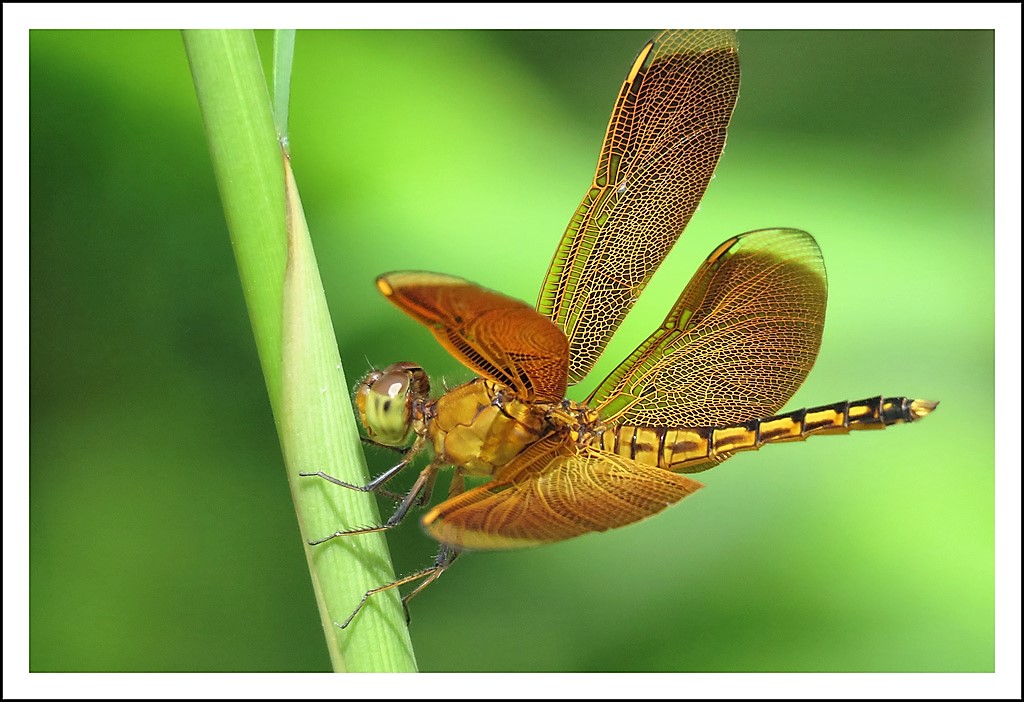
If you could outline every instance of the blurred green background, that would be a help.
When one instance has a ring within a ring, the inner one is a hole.
[[[729,235],[756,228],[792,225],[813,232],[823,249],[830,280],[829,314],[818,364],[788,408],[887,394],[942,400],[940,410],[920,424],[745,453],[703,476],[705,491],[641,524],[531,551],[470,554],[412,603],[412,638],[424,671],[991,671],[994,665],[993,244],[993,35],[989,32],[744,32],[740,34],[743,85],[726,152],[700,211],[593,374],[572,396],[579,399],[656,325],[706,253]],[[33,31],[30,41],[30,668],[35,671],[317,671],[330,667],[180,36],[172,31]],[[426,366],[437,387],[469,378],[430,336],[378,296],[372,278],[387,270],[417,268],[455,274],[532,301],[558,238],[588,185],[614,97],[635,53],[652,31],[299,32],[290,123],[293,160],[350,384],[371,366],[412,359]],[[436,548],[410,519],[389,537],[398,573],[427,564]],[[383,470],[394,456],[370,450],[371,472]]]

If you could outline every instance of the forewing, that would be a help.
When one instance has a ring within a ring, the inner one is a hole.
[[[826,276],[820,250],[810,234],[793,228],[753,231],[726,241],[711,254],[684,290],[661,327],[644,342],[596,389],[587,402],[609,423],[619,422],[645,426],[711,426],[741,422],[775,415],[800,386],[816,360],[823,328],[827,294]]]
[[[670,31],[662,32],[640,52],[622,87],[612,113],[592,185],[571,220],[551,263],[537,302],[537,310],[554,321],[569,339],[570,360],[569,383],[576,383],[588,373],[625,316],[671,248],[697,208],[721,154],[739,86],[739,68],[735,32],[722,30]]]
[[[557,402],[565,397],[568,351],[564,333],[524,302],[478,286],[460,278],[426,272],[398,272],[380,276],[377,280],[378,289],[403,311],[430,328],[440,343],[471,370],[511,388],[525,401]]]
[[[422,520],[426,531],[440,542],[462,549],[490,550],[516,548],[554,542],[591,532],[602,531],[632,523],[656,513],[702,487],[700,483],[660,468],[639,464],[624,457],[589,448],[575,450],[572,444],[561,437],[550,437],[534,444],[502,469],[491,482],[457,495],[433,508]]]

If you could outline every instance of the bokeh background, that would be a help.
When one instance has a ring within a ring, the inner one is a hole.
[[[700,211],[587,383],[573,393],[578,400],[656,325],[707,252],[731,234],[773,225],[812,231],[823,249],[831,283],[828,319],[818,364],[788,408],[887,394],[942,400],[939,410],[920,425],[815,440],[741,455],[702,477],[701,494],[638,525],[534,550],[468,555],[412,603],[412,637],[422,671],[991,671],[994,665],[993,208],[993,33],[981,31],[743,31],[740,36],[743,84],[726,152]],[[34,31],[30,40],[30,666],[33,671],[318,671],[330,666],[179,33],[167,31]],[[428,335],[378,296],[371,281],[381,271],[416,268],[452,273],[532,301],[558,238],[588,185],[614,96],[647,31],[342,31],[298,33],[290,132],[293,160],[350,383],[371,366],[412,359],[451,385],[469,377]],[[399,573],[429,563],[435,547],[410,520],[388,537]],[[393,455],[370,451],[371,472],[384,469]]]

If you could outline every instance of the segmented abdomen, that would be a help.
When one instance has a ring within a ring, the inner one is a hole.
[[[802,440],[816,434],[844,434],[854,430],[882,429],[889,425],[919,420],[931,412],[938,403],[901,397],[877,397],[858,401],[844,401],[829,405],[802,409],[774,417],[719,427],[670,428],[623,425],[607,430],[601,435],[601,448],[642,463],[684,473],[699,472],[721,462],[736,452],[757,449],[766,444]]]

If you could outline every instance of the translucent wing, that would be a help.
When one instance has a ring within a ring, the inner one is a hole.
[[[403,311],[430,328],[440,343],[470,369],[511,388],[524,400],[555,402],[563,399],[566,387],[568,352],[566,337],[556,326],[525,303],[456,277],[424,272],[398,272],[380,276],[377,280],[378,289]]]
[[[460,494],[438,505],[423,517],[423,524],[429,535],[441,542],[462,549],[508,549],[549,543],[596,531],[602,531],[632,523],[656,513],[699,489],[703,485],[693,480],[659,468],[640,464],[626,458],[591,448],[581,449],[579,453],[561,436],[553,436],[535,443],[503,468],[491,482]]]
[[[541,289],[537,309],[566,333],[570,350],[569,384],[577,382],[587,374],[615,331],[696,210],[720,156],[739,87],[739,64],[734,32],[721,30],[671,31],[662,32],[639,53],[621,89],[609,124],[592,185],[575,213],[557,249]]]
[[[823,329],[827,292],[826,275],[820,251],[811,234],[791,228],[752,231],[724,242],[707,259],[684,290],[663,324],[600,384],[587,401],[606,421],[648,426],[712,426],[741,422],[775,415],[803,382],[816,359]]]

